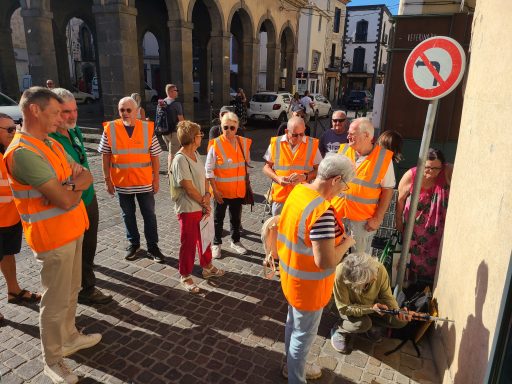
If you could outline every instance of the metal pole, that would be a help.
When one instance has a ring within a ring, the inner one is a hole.
[[[406,226],[403,237],[403,244],[398,269],[397,284],[394,290],[394,295],[396,298],[402,289],[406,266],[414,224],[416,216],[419,193],[421,189],[422,180],[425,166],[425,163],[429,148],[438,104],[438,99],[430,101],[427,112],[421,145],[417,164],[416,177],[415,176],[413,191],[411,196],[409,214],[406,222]]]

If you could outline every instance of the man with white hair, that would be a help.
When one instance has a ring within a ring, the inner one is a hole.
[[[99,217],[99,213],[98,204],[93,184],[91,184],[87,189],[82,192],[82,200],[86,208],[87,214],[89,221],[89,228],[85,231],[82,246],[82,289],[79,294],[78,301],[83,304],[106,304],[112,301],[112,296],[103,294],[96,286],[96,278],[93,270],[97,244],[97,237]],[[63,100],[61,104],[61,119],[56,131],[48,135],[62,145],[68,155],[77,163],[89,170],[90,168],[84,146],[83,136],[81,131],[77,124],[78,111],[75,98],[71,92],[63,88],[55,88],[51,90]]]
[[[380,226],[391,201],[395,184],[395,178],[392,160],[393,153],[378,145],[373,145],[374,127],[367,118],[357,118],[350,124],[348,132],[348,144],[341,144],[338,153],[345,155],[354,161],[357,168],[356,177],[349,185],[349,189],[337,200],[342,206],[337,208],[343,215],[346,228],[356,240],[355,251],[371,253],[371,242],[377,230]]]
[[[124,97],[119,102],[118,107],[120,119],[103,123],[104,131],[98,149],[102,154],[103,173],[107,190],[110,195],[117,193],[126,229],[127,238],[130,243],[126,249],[125,259],[130,260],[135,260],[140,246],[140,235],[137,227],[135,199],[137,200],[144,222],[144,232],[149,256],[159,263],[164,263],[164,257],[158,246],[158,237],[154,195],[159,191],[159,157],[161,149],[154,131],[153,123],[149,121],[142,121],[137,119],[137,103],[130,97]]]
[[[266,163],[263,168],[263,173],[269,177],[273,182],[272,187],[272,212],[273,216],[280,214],[283,206],[289,194],[296,185],[302,183],[308,183],[316,177],[316,171],[322,158],[318,150],[318,139],[312,138],[305,135],[305,123],[302,118],[295,116],[290,119],[287,124],[287,128],[284,135],[271,138],[270,144],[264,156]]]
[[[331,298],[334,281],[335,268],[354,241],[346,235],[340,218],[336,216],[331,202],[332,198],[348,188],[348,182],[354,177],[355,169],[353,162],[344,156],[336,154],[332,154],[321,161],[316,178],[311,184],[299,184],[291,191],[284,205],[279,221],[277,239],[277,251],[280,262],[280,274],[282,290],[288,302],[288,312],[285,330],[285,351],[287,361],[282,371],[283,376],[288,378],[290,383],[306,383],[307,379],[311,380],[319,378],[321,374],[319,367],[312,365],[306,366],[307,356],[318,329],[323,309]]]
[[[337,309],[341,318],[340,324],[331,330],[331,344],[336,351],[349,355],[352,351],[351,339],[353,334],[366,333],[366,337],[374,342],[379,342],[381,338],[377,329],[372,329],[372,325],[394,328],[403,328],[410,320],[409,316],[401,314],[394,316],[383,314],[378,310],[398,309],[398,303],[392,294],[388,274],[384,265],[367,253],[352,253],[345,257],[341,263],[336,269],[336,274],[333,292]]]

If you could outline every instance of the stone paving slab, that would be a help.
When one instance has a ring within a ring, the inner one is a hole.
[[[117,199],[107,195],[102,184],[100,155],[89,152],[100,209],[100,221],[96,265],[97,287],[114,295],[114,302],[104,306],[77,306],[77,326],[87,332],[101,332],[104,340],[98,345],[75,354],[66,360],[82,378],[80,383],[285,383],[280,373],[284,349],[284,325],[287,309],[278,280],[263,279],[262,254],[260,231],[263,212],[262,195],[270,185],[261,172],[263,163],[255,160],[251,179],[258,202],[252,212],[245,206],[242,221],[245,231],[241,239],[250,251],[246,256],[235,255],[224,245],[223,258],[216,263],[227,271],[225,276],[213,282],[201,279],[200,267],[194,267],[194,278],[202,290],[202,295],[191,295],[180,287],[178,270],[179,228],[169,197],[166,176],[161,176],[161,191],[157,196],[156,207],[161,249],[167,255],[166,264],[157,264],[145,257],[145,252],[140,251],[140,258],[133,262],[124,261],[125,235]],[[308,360],[315,362],[322,367],[323,377],[315,382],[322,384],[339,383],[439,383],[428,343],[421,344],[422,358],[416,358],[414,350],[407,346],[390,357],[383,353],[397,345],[398,340],[388,339],[375,345],[356,337],[356,350],[346,357],[331,349],[329,337],[330,329],[337,323],[336,314],[327,307]],[[5,297],[0,303],[0,311],[6,318],[5,325],[0,328],[0,369],[3,383],[50,383],[43,374],[38,325],[38,307],[8,305]],[[32,290],[39,287],[39,267],[25,243],[17,259],[18,277],[22,286]],[[252,159],[259,160],[274,129],[259,129],[248,133],[255,143]],[[0,293],[5,294],[5,282],[1,279]],[[139,225],[142,229],[142,219],[139,214]]]

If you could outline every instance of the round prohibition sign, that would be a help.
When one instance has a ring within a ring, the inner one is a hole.
[[[407,88],[412,94],[418,98],[426,100],[431,100],[440,98],[451,92],[460,82],[464,73],[466,64],[466,59],[464,51],[458,42],[451,38],[442,36],[437,36],[425,40],[416,46],[410,54],[406,62],[404,69],[404,80]]]

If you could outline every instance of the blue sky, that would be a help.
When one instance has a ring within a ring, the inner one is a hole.
[[[346,5],[349,6],[355,6],[370,5],[383,4],[387,5],[387,6],[392,14],[395,15],[397,14],[400,0],[380,0],[382,1],[376,0],[352,0]]]

